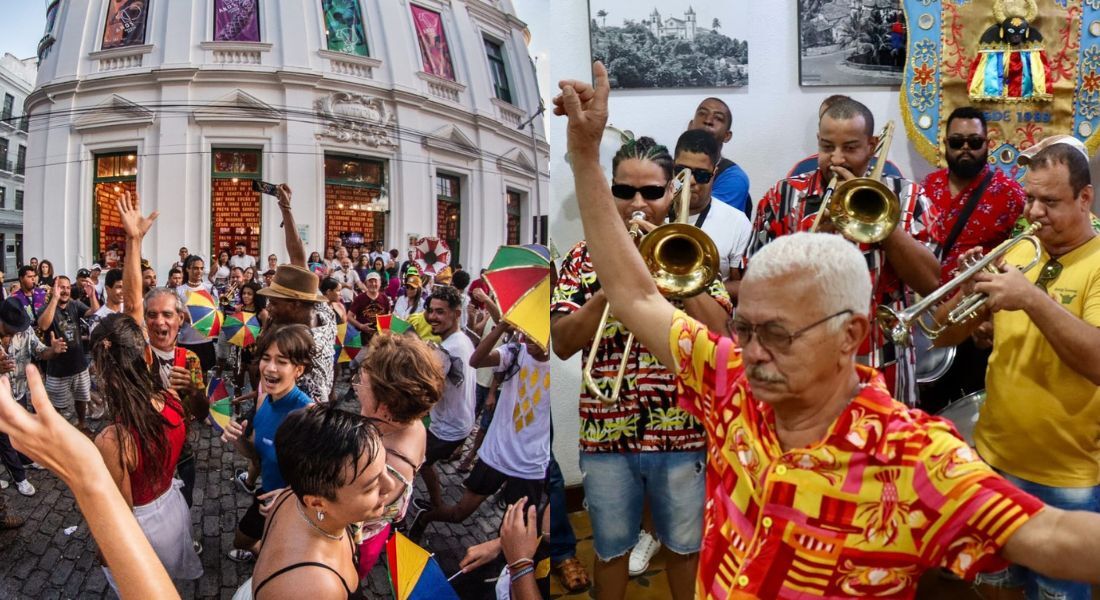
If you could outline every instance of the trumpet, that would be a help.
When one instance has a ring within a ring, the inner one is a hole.
[[[1030,243],[1034,248],[1034,256],[1030,262],[1019,267],[1021,271],[1028,271],[1039,262],[1041,255],[1041,244],[1035,235],[1043,226],[1036,222],[1027,227],[1021,234],[1002,243],[980,258],[976,258],[966,263],[967,268],[944,285],[934,291],[920,301],[899,313],[887,305],[880,305],[876,311],[876,320],[885,333],[898,345],[911,345],[910,329],[915,322],[928,338],[934,340],[950,327],[961,324],[975,317],[988,300],[988,295],[981,293],[973,293],[966,296],[949,312],[944,323],[937,322],[933,316],[931,323],[925,322],[924,315],[936,306],[952,292],[980,271],[995,273],[1000,272],[993,264],[1019,243]]]
[[[716,245],[702,230],[687,223],[690,205],[691,171],[685,168],[674,177],[673,184],[677,187],[678,215],[675,222],[659,226],[646,235],[636,222],[646,218],[643,212],[633,212],[631,220],[630,235],[639,246],[639,251],[659,291],[668,299],[681,299],[696,295],[704,291],[719,275],[719,259]],[[596,383],[594,375],[595,358],[610,315],[610,304],[604,310],[582,372],[583,383],[591,395],[608,404],[617,403],[635,335],[628,332],[619,365],[609,394],[605,394]]]
[[[818,231],[823,214],[827,212],[835,227],[848,239],[861,243],[877,243],[887,238],[897,226],[901,215],[900,202],[896,194],[881,182],[881,178],[894,131],[894,123],[890,120],[881,132],[871,160],[873,166],[869,175],[841,182],[835,174],[822,196],[821,206],[810,232]]]

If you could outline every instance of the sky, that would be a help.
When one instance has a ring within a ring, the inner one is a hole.
[[[5,52],[10,53],[21,59],[37,56],[37,45],[42,36],[45,25],[45,16],[46,0],[0,0],[0,12],[3,16],[0,21],[0,53]]]

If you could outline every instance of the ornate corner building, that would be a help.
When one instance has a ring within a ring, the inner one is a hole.
[[[144,209],[161,211],[143,251],[163,277],[181,245],[207,257],[242,240],[253,255],[285,254],[280,216],[274,198],[252,191],[252,181],[287,182],[294,192],[294,214],[307,249],[320,251],[340,241],[382,244],[405,253],[411,236],[437,236],[449,242],[454,260],[473,270],[488,263],[499,244],[544,242],[549,152],[541,117],[524,126],[540,104],[534,70],[526,45],[526,25],[517,18],[511,0],[200,0],[185,2],[160,0],[55,0],[48,6],[46,32],[40,44],[37,86],[24,103],[29,129],[23,254],[51,258],[63,274],[91,264],[117,261],[125,245],[114,202],[125,189],[140,193]]]

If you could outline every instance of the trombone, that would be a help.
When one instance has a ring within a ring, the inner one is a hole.
[[[704,291],[719,275],[719,258],[715,243],[700,229],[688,224],[691,193],[691,170],[684,169],[673,178],[673,185],[677,187],[678,215],[675,222],[659,226],[646,235],[636,222],[630,226],[630,235],[639,245],[639,251],[660,293],[668,299],[681,299],[696,295]],[[583,383],[591,395],[607,404],[617,403],[635,335],[629,331],[617,371],[609,394],[604,394],[594,377],[595,358],[610,315],[610,303],[604,310],[582,372]],[[643,212],[633,212],[631,220],[636,221],[646,218]]]
[[[912,306],[899,313],[887,305],[880,305],[876,311],[876,320],[885,333],[898,345],[911,345],[910,327],[915,323],[933,341],[948,328],[965,322],[975,317],[989,298],[986,294],[975,292],[964,297],[948,314],[945,322],[941,323],[932,318],[932,323],[926,323],[922,315],[935,307],[953,291],[980,271],[995,273],[1000,272],[993,264],[1019,243],[1030,243],[1034,248],[1034,258],[1019,269],[1023,272],[1032,268],[1039,262],[1041,255],[1041,246],[1036,234],[1043,225],[1037,222],[1027,227],[1021,234],[1002,243],[980,258],[975,258],[967,262],[965,270]]]
[[[827,212],[837,230],[849,239],[861,243],[872,244],[886,239],[893,231],[901,219],[900,200],[881,180],[894,130],[894,121],[889,121],[881,132],[871,160],[873,166],[870,175],[840,182],[838,175],[834,175],[822,196],[822,202],[810,232],[818,231],[823,214]]]

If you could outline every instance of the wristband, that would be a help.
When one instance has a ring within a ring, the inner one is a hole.
[[[521,558],[509,564],[509,571],[515,571],[527,566],[533,565],[534,561],[529,558]]]
[[[528,566],[516,573],[511,575],[511,582],[514,584],[520,579],[526,576],[534,573],[534,566]]]

